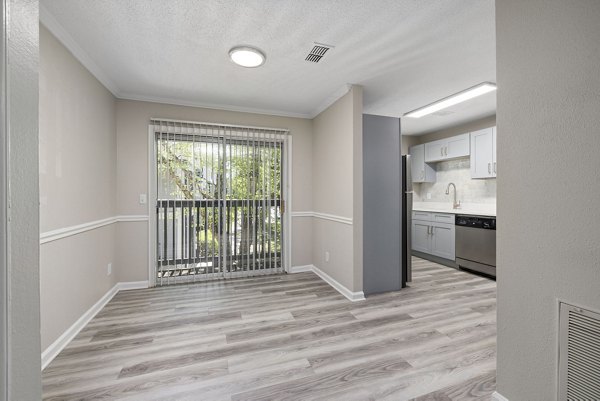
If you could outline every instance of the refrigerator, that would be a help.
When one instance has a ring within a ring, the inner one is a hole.
[[[402,251],[402,288],[406,288],[407,282],[412,282],[412,220],[413,192],[412,177],[410,155],[402,155],[401,184],[401,191],[402,229],[401,243]]]

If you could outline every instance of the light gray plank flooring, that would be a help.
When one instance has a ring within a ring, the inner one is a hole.
[[[414,257],[413,282],[403,291],[372,296],[361,302],[350,302],[311,273],[257,277],[121,292],[95,317],[43,372],[44,400],[201,400],[205,401],[298,400],[489,401],[495,388],[496,342],[496,282]]]

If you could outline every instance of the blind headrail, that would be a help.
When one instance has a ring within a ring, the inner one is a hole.
[[[159,126],[163,123],[180,124],[190,125],[200,127],[225,128],[247,129],[256,130],[267,131],[271,131],[285,134],[289,133],[289,129],[250,126],[229,124],[214,123],[193,121],[180,120],[159,118],[150,118],[150,124],[155,126]]]

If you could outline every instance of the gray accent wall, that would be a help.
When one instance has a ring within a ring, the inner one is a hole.
[[[364,114],[363,119],[363,280],[363,290],[365,295],[401,289],[401,262],[402,256],[401,239],[402,218],[401,207],[401,153],[400,120],[396,118]]]
[[[38,2],[33,0],[3,0],[2,39],[3,44],[2,71],[3,79],[1,95],[3,140],[5,145],[1,170],[8,193],[0,193],[8,201],[4,204],[8,209],[8,221],[3,221],[1,238],[4,243],[2,285],[3,289],[0,304],[5,315],[4,330],[7,353],[1,372],[3,376],[0,399],[25,401],[41,399],[41,382],[39,298],[39,248],[38,135]]]
[[[557,400],[558,326],[558,304],[559,300],[600,312],[600,177],[600,51],[600,0],[567,1],[551,0],[503,0],[496,2],[497,54],[498,201],[497,206],[498,361],[497,372],[497,391],[510,401]]]

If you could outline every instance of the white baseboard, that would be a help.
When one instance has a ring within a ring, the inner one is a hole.
[[[149,288],[149,283],[146,279],[146,281],[126,282],[121,282],[117,283],[119,291],[124,290],[141,289],[145,289]]]
[[[320,269],[313,265],[305,265],[301,266],[291,266],[289,273],[296,273],[312,271],[320,277],[324,281],[348,299],[353,302],[357,301],[366,300],[363,291],[358,292],[354,292],[350,290],[336,280]]]
[[[492,395],[492,401],[509,401],[508,399],[497,392],[494,392]]]
[[[121,282],[117,283],[100,299],[89,309],[55,341],[45,350],[41,353],[41,367],[43,371],[52,361],[73,339],[115,295],[122,290],[148,288],[148,281],[141,281],[137,282]]]
[[[289,271],[290,274],[305,272],[312,272],[314,267],[313,265],[303,265],[299,266],[292,266]]]
[[[356,301],[361,301],[366,299],[362,291],[356,292],[351,291],[336,280],[315,266],[313,266],[313,272],[339,292],[351,301],[355,302]]]

